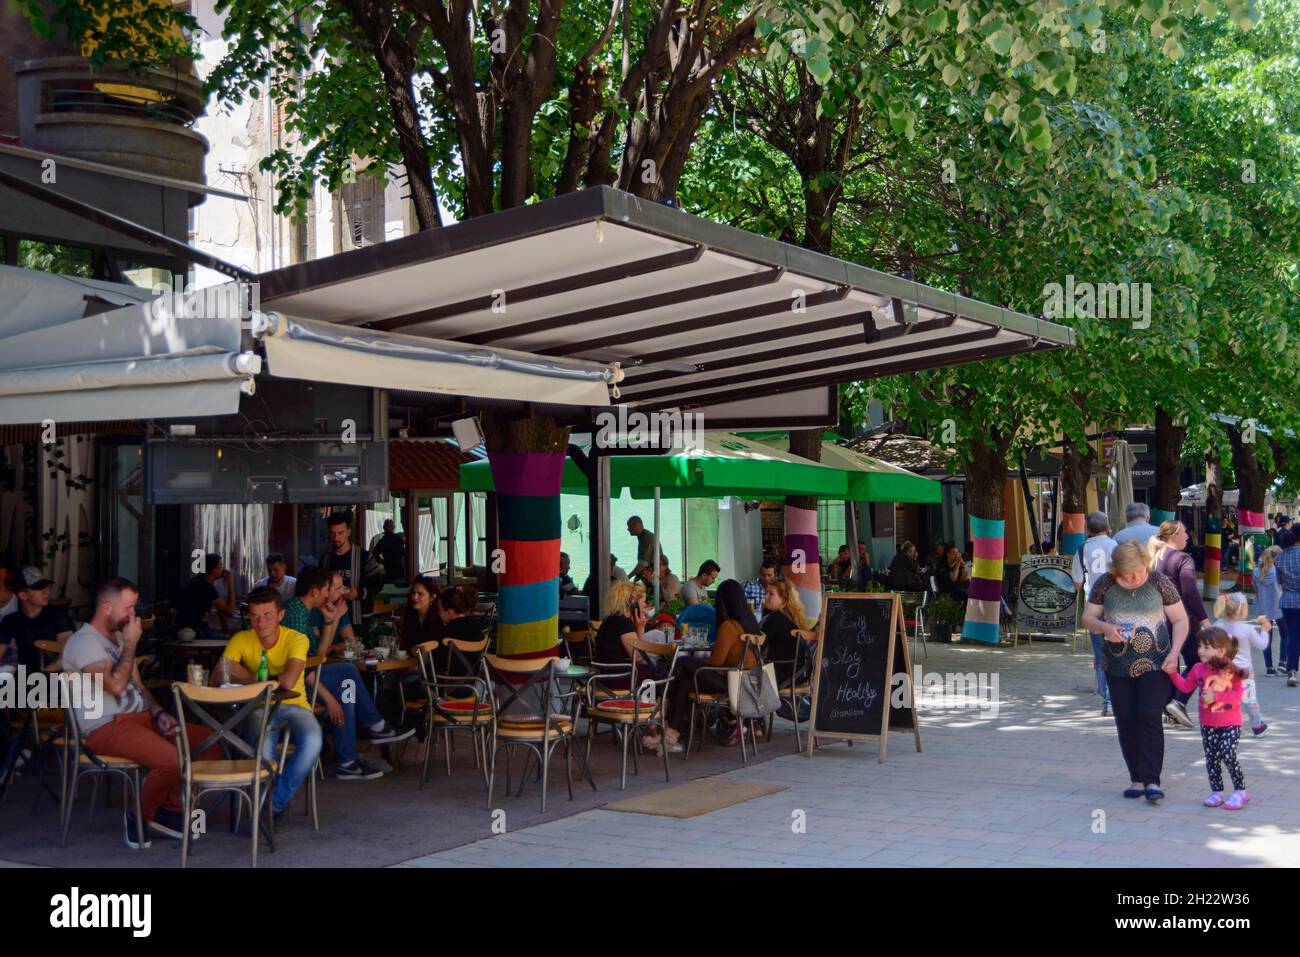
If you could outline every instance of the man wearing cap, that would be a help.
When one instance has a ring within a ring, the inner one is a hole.
[[[37,640],[62,641],[70,637],[74,629],[68,614],[63,608],[49,605],[49,589],[52,583],[35,567],[28,566],[22,569],[14,589],[17,602],[17,610],[0,621],[0,646],[5,649],[4,656],[6,661],[13,657],[15,663],[24,665],[29,673],[41,671],[41,652],[34,646]]]
[[[1275,519],[1276,523],[1276,527],[1272,530],[1272,539],[1274,544],[1278,544],[1278,536],[1284,530],[1291,530],[1292,520],[1290,516],[1283,514],[1278,514]]]

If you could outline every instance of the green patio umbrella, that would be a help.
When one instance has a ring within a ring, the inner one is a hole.
[[[659,488],[662,497],[675,498],[741,497],[776,498],[788,495],[810,495],[827,498],[844,498],[847,492],[846,473],[840,469],[819,464],[767,445],[730,433],[704,433],[696,447],[662,452],[610,456],[611,493],[617,496],[627,487],[635,498],[651,498]],[[489,463],[485,461],[461,465],[460,482],[463,491],[489,491],[493,489]],[[565,460],[561,491],[582,494],[588,490],[585,476],[572,460]]]
[[[821,464],[845,472],[847,485],[846,499],[851,501],[937,504],[941,502],[941,483],[826,440],[821,445]],[[752,439],[779,448],[788,445],[788,432],[768,432],[764,433],[747,433]],[[828,431],[827,437],[835,434]]]

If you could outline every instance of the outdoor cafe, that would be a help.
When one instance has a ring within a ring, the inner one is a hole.
[[[781,447],[790,431],[834,427],[839,383],[1073,344],[1068,329],[599,187],[253,277],[259,298],[235,315],[186,315],[124,284],[82,283],[0,266],[0,445],[16,489],[4,498],[0,532],[18,567],[45,568],[70,629],[104,624],[129,632],[141,694],[177,756],[168,774],[185,819],[166,864],[265,863],[268,847],[303,864],[401,839],[404,821],[436,802],[444,828],[476,834],[494,807],[533,821],[577,809],[782,750],[800,749],[823,594],[847,585],[829,572],[835,543],[818,541],[817,508],[844,508],[846,540],[859,540],[855,503],[938,502],[938,483],[827,441],[814,461]],[[119,805],[143,842],[144,795],[159,799],[157,766],[93,747],[102,720],[77,708],[6,707],[0,832],[49,864],[75,860],[121,863],[121,845],[103,829]],[[727,578],[701,586],[711,625],[664,595],[664,502],[783,502],[785,527],[777,576],[808,613],[790,659],[775,660],[756,627],[731,597],[764,577],[760,552],[728,535]],[[777,665],[784,718],[740,715],[729,686],[758,662]],[[601,418],[616,409],[694,417],[703,427],[686,442],[601,430]],[[642,502],[635,563],[644,586],[619,580],[612,520],[618,500]],[[207,575],[225,629],[177,628],[178,595]],[[325,770],[360,744],[368,767],[388,768],[383,780],[347,789]],[[53,679],[88,663],[59,627],[35,666]],[[400,576],[333,558],[374,552],[385,535],[400,536]],[[297,581],[295,592],[271,570],[260,587],[249,570],[275,553]],[[586,519],[570,529],[561,520],[561,496],[584,496]],[[84,482],[33,464],[56,448]],[[564,594],[561,551],[582,549],[573,588]],[[134,693],[136,678],[109,670],[105,679],[117,700]],[[39,544],[46,526],[68,538],[48,563]],[[708,741],[716,727],[730,727],[739,755]],[[236,545],[246,557],[239,580],[221,577]],[[626,586],[625,614],[603,607]],[[709,663],[735,632],[728,664]],[[286,630],[282,612],[316,623]],[[22,598],[21,572],[6,585]]]

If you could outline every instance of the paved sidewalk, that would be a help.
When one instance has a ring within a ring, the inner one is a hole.
[[[910,734],[893,734],[886,763],[877,763],[878,747],[833,744],[810,758],[792,754],[723,777],[781,785],[787,790],[690,820],[595,809],[405,862],[401,866],[695,866],[1034,866],[1077,867],[1297,865],[1300,854],[1300,689],[1286,689],[1284,679],[1259,677],[1261,705],[1272,727],[1261,739],[1246,734],[1239,751],[1253,802],[1239,814],[1200,806],[1208,790],[1199,732],[1173,729],[1166,734],[1163,806],[1122,799],[1119,792],[1128,784],[1111,718],[1103,718],[1092,685],[1090,650],[1074,654],[1057,642],[1014,649],[964,645],[934,647],[918,662],[925,671],[997,674],[1000,706],[996,717],[972,709],[922,710],[923,754],[916,754]],[[794,833],[802,812],[806,832]]]

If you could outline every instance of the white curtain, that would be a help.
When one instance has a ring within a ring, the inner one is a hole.
[[[269,504],[225,504],[199,506],[194,510],[195,522],[195,540],[205,553],[214,552],[222,556],[228,568],[232,570],[237,594],[246,594],[253,582],[265,575],[265,559],[269,549],[269,532],[272,510]]]

